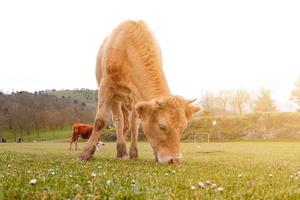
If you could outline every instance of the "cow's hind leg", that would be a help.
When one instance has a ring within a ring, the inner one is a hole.
[[[112,91],[107,87],[100,87],[99,92],[98,98],[99,100],[98,104],[98,108],[95,119],[93,129],[93,131],[83,151],[80,155],[80,159],[85,160],[89,160],[95,152],[96,148],[97,145],[100,140],[101,131],[107,124],[111,115],[110,114],[111,105],[112,99]]]
[[[77,151],[78,147],[78,142],[79,138],[77,138],[75,142],[75,151]]]
[[[71,150],[73,141],[72,138],[70,142],[69,150]]]
[[[117,137],[117,157],[119,158],[126,159],[128,156],[125,142],[125,138],[123,132],[124,126],[124,122],[123,113],[121,107],[121,102],[119,101],[114,101],[112,104],[111,108],[113,119],[114,124],[116,129]]]
[[[129,153],[130,159],[137,159],[138,157],[138,150],[137,146],[138,138],[138,134],[140,123],[140,119],[138,119],[137,114],[135,110],[132,111],[131,120],[130,118],[131,122],[130,130],[131,134],[131,142],[130,149]]]
[[[77,138],[76,140],[76,136],[72,136],[71,140],[70,141],[69,151],[70,149],[71,151],[72,145],[75,141],[76,143]]]

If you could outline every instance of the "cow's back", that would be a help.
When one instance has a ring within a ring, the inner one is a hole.
[[[102,84],[115,89],[116,90],[121,90],[125,88],[129,88],[130,92],[141,93],[153,88],[149,84],[155,83],[155,89],[165,89],[165,93],[168,93],[169,91],[161,66],[162,65],[160,49],[153,35],[147,26],[143,21],[126,21],[121,23],[103,43],[100,49],[97,57],[96,74],[98,85],[102,82]]]

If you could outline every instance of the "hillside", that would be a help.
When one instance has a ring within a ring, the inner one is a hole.
[[[71,90],[67,89],[57,90],[49,90],[41,91],[41,92],[46,94],[53,95],[59,98],[63,98],[72,99],[75,103],[96,107],[98,98],[98,90],[94,90],[83,88],[79,89],[75,89]]]
[[[14,133],[15,137],[25,135],[23,134],[29,135],[34,132],[38,132],[45,130],[49,130],[53,132],[64,129],[64,127],[70,127],[75,122],[92,123],[95,115],[96,107],[95,98],[87,92],[74,92],[75,97],[71,97],[72,91],[69,92],[70,95],[66,97],[64,95],[60,96],[57,96],[48,91],[42,91],[31,93],[23,91],[10,94],[0,93],[0,135],[9,132]],[[67,94],[66,92],[62,91],[61,94]]]

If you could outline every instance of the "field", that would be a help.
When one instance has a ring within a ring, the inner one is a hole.
[[[19,144],[14,143],[0,144],[0,199],[300,199],[300,141],[288,142],[224,142],[205,144],[207,143],[182,143],[184,161],[181,166],[155,164],[150,146],[146,143],[139,143],[140,155],[140,160],[122,160],[116,159],[115,143],[107,143],[100,151],[96,152],[95,159],[85,163],[78,160],[79,151],[67,151],[68,143],[56,142],[23,143]],[[80,143],[78,147],[83,148],[84,143]]]

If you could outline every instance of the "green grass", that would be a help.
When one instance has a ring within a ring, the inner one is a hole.
[[[14,144],[14,143],[0,144],[0,199],[128,199],[280,199],[300,199],[300,142],[224,142],[207,144],[203,143],[182,143],[184,161],[182,166],[155,164],[151,149],[148,143],[139,143],[140,155],[140,160],[122,160],[116,159],[116,148],[115,143],[108,143],[95,155],[95,159],[85,163],[78,160],[79,151],[67,151],[68,144],[51,142]],[[37,179],[36,185],[29,185],[30,179]],[[201,188],[197,186],[197,182],[205,182],[205,187]],[[220,193],[215,189],[221,186],[224,190]],[[83,148],[84,143],[80,143],[78,147]],[[294,174],[299,171],[299,175]],[[92,177],[93,172],[96,176]]]
[[[56,130],[54,131],[46,129],[42,129],[39,133],[35,130],[30,133],[29,135],[24,132],[23,132],[22,136],[22,140],[25,142],[41,141],[56,140],[70,139],[72,134],[72,127],[64,127],[66,128]],[[12,142],[15,141],[15,135],[18,139],[19,136],[21,136],[20,131],[4,130],[0,130],[0,136],[2,136],[6,138],[8,142]]]

